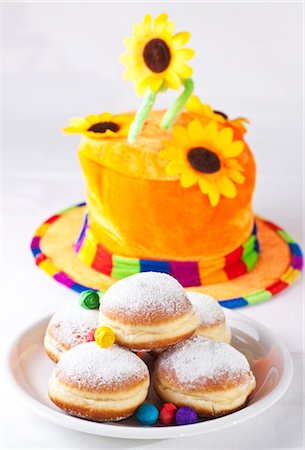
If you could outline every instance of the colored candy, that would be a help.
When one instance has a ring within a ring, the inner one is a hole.
[[[86,335],[85,340],[85,342],[90,342],[95,340],[94,333],[95,335],[96,328],[94,328]]]
[[[193,408],[186,406],[179,408],[176,412],[176,421],[177,425],[183,425],[196,423],[198,419],[198,416],[196,412]]]
[[[109,347],[113,345],[115,341],[115,335],[112,329],[106,326],[102,326],[98,328],[97,328],[94,333],[94,337],[96,342],[100,347],[105,348]]]
[[[143,425],[148,426],[154,425],[157,421],[159,416],[159,412],[157,408],[153,405],[149,403],[143,403],[138,409],[136,412],[136,417],[139,422]]]
[[[99,296],[97,292],[90,290],[86,290],[88,291],[83,291],[80,296],[80,306],[81,306],[86,309],[98,309],[100,305],[100,303]]]
[[[176,406],[174,404],[170,403],[164,403],[160,411],[159,419],[161,423],[169,425],[175,423],[175,414],[177,410]]]

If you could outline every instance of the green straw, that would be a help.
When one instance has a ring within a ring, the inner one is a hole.
[[[194,89],[194,84],[191,78],[181,80],[185,88],[183,92],[173,104],[167,111],[164,116],[162,120],[160,125],[162,129],[167,129],[171,128],[173,123],[178,115],[183,109],[188,100],[192,94]]]
[[[128,135],[128,143],[133,145],[142,127],[144,122],[152,108],[154,104],[158,92],[154,92],[147,90],[145,94],[141,105],[139,109],[136,114],[135,118],[130,127]]]

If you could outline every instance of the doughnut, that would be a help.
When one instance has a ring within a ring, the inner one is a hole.
[[[50,378],[48,392],[53,403],[70,414],[82,418],[95,421],[117,421],[129,417],[144,401],[147,395],[150,379],[147,366],[140,358],[133,353],[116,345],[106,348],[101,348],[94,342],[88,342],[75,347],[64,353],[55,368]]]
[[[151,350],[157,348],[170,346],[191,336],[195,331],[197,324],[197,317],[187,296],[181,284],[168,274],[155,272],[143,272],[123,279],[112,285],[103,296],[100,307],[100,325],[106,325],[114,330],[117,343],[133,350]]]
[[[155,390],[163,401],[170,402],[179,407],[188,406],[194,409],[200,416],[213,417],[224,415],[241,408],[245,405],[256,384],[255,379],[248,362],[244,355],[228,344],[216,341],[200,336],[195,336],[162,352],[156,362],[153,381]]]
[[[47,354],[54,362],[58,362],[62,354],[69,349],[85,342],[86,341],[86,337],[91,330],[98,327],[99,315],[98,310],[91,310],[83,308],[77,304],[73,304],[65,307],[57,311],[52,317],[47,327],[44,340],[44,346]]]
[[[199,318],[199,322],[195,334],[197,334],[214,340],[229,343],[231,340],[231,332],[226,322],[225,315],[222,308],[214,298],[204,294],[188,291],[187,295],[191,303]]]

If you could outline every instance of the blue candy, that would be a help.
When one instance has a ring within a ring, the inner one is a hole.
[[[143,403],[138,409],[135,414],[137,419],[141,424],[146,426],[153,425],[157,422],[159,416],[159,412],[157,408],[153,405],[149,403]]]

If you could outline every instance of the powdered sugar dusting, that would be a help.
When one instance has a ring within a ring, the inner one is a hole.
[[[83,308],[77,304],[73,304],[61,309],[54,314],[51,319],[48,326],[48,331],[55,340],[59,341],[64,346],[68,348],[73,347],[82,343],[85,342],[86,335],[94,328],[98,328],[98,318],[99,314],[98,310],[88,310]]]
[[[168,374],[170,379],[174,378],[181,385],[186,385],[190,388],[194,387],[203,386],[207,384],[212,384],[230,380],[239,379],[249,373],[250,367],[248,362],[244,355],[228,344],[211,340],[200,336],[197,336],[178,344],[162,353],[159,357],[157,363],[157,372],[162,370],[162,374]]]
[[[101,348],[94,342],[89,342],[75,347],[64,353],[56,367],[56,375],[63,381],[70,383],[75,387],[97,391],[101,390],[114,391],[131,382],[136,383],[145,379],[148,375],[148,370],[146,365],[138,356],[131,352],[115,345],[107,348]]]
[[[129,322],[136,321],[140,318],[146,324],[158,322],[163,318],[172,318],[179,317],[188,312],[191,311],[192,307],[183,288],[178,281],[169,275],[164,273],[150,272],[143,272],[123,279],[117,282],[109,288],[103,297],[101,303],[101,312],[106,315],[110,312],[115,313],[116,317]]]
[[[195,292],[188,291],[187,294],[188,297],[191,302],[194,309],[198,315],[200,319],[199,325],[212,325],[221,322],[225,321],[225,316],[223,311],[221,307],[216,300],[211,297],[207,295]]]

